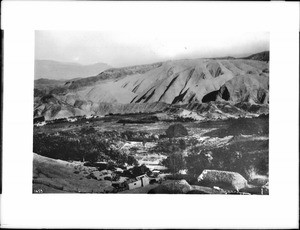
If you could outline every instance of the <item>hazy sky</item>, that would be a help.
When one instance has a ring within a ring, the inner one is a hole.
[[[129,32],[125,33],[90,31],[36,31],[35,42],[35,59],[52,60],[64,62],[74,62],[82,64],[92,64],[100,62],[106,63],[114,67],[118,67],[132,65],[147,64],[155,62],[176,59],[210,57],[233,56],[237,57],[251,54],[262,51],[269,50],[269,33],[265,32],[250,33],[230,33],[226,34],[218,33],[204,33],[196,30],[192,33],[169,32],[156,34],[150,30],[150,32]]]

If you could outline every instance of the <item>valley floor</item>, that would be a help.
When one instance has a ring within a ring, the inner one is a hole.
[[[268,117],[246,118],[211,121],[200,122],[194,121],[179,122],[171,121],[158,121],[146,123],[134,123],[118,122],[125,116],[111,115],[103,118],[80,120],[73,122],[51,123],[38,127],[34,127],[33,188],[33,193],[176,193],[199,194],[268,194],[268,170],[269,158]],[[221,183],[202,184],[197,179],[204,169],[236,172],[246,179],[249,186],[235,192]],[[167,127],[179,123],[186,128],[189,135],[169,138],[166,134]],[[126,119],[132,119],[128,115]]]

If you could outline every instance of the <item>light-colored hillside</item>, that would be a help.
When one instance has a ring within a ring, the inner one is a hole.
[[[50,89],[47,93],[55,97],[56,101],[50,102],[43,100],[42,92],[39,92],[38,98],[35,98],[35,116],[46,116],[46,119],[50,119],[74,115],[91,114],[103,114],[103,104],[113,104],[110,106],[118,105],[119,109],[130,112],[130,110],[143,112],[142,105],[139,109],[129,104],[150,104],[158,102],[169,104],[177,104],[206,103],[212,101],[228,101],[234,103],[268,104],[269,98],[269,65],[267,61],[262,61],[246,59],[224,59],[189,59],[170,61],[148,65],[127,67],[107,70],[102,72],[95,77],[85,78],[74,80],[58,88]],[[126,107],[121,109],[122,104]]]
[[[81,162],[69,162],[61,160],[57,160],[39,155],[34,153],[33,158],[33,188],[34,192],[42,190],[43,193],[71,192],[86,193],[104,193],[108,191],[112,192],[113,188],[110,181],[99,181],[91,179],[87,179],[84,175],[79,173],[75,174],[76,168],[81,168],[82,171],[86,173],[91,173],[88,171],[93,169],[92,168],[83,166]]]

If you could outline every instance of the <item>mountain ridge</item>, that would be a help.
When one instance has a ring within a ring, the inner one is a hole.
[[[62,62],[51,60],[35,60],[35,79],[37,80],[43,78],[43,79],[60,80],[65,80],[74,78],[91,76],[95,75],[104,70],[111,68],[112,67],[105,63],[97,63],[89,65],[83,65],[78,63],[66,62]]]
[[[164,103],[168,105],[217,102],[248,103],[261,105],[268,104],[269,100],[269,64],[267,58],[268,54],[264,52],[251,55],[247,58],[211,59],[185,59],[154,63],[146,65],[122,67],[123,68],[109,68],[91,77],[75,79],[54,84],[48,86],[35,83],[35,116],[46,115],[49,120],[55,117],[101,113],[101,104],[105,103],[112,104],[121,104],[125,105],[129,108],[134,108],[129,104],[149,104],[159,102]],[[43,99],[47,96],[52,99],[49,103]],[[141,113],[143,109],[137,109]],[[130,109],[124,109],[129,112]]]

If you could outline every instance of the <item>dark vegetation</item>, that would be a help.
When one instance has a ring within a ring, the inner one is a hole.
[[[105,161],[107,162],[112,161],[116,165],[122,165],[125,163],[132,165],[137,164],[135,158],[129,155],[124,154],[115,147],[115,141],[116,141],[128,136],[134,139],[137,135],[137,133],[134,137],[133,133],[127,132],[120,134],[116,132],[107,132],[97,133],[93,127],[84,127],[78,131],[68,132],[63,131],[55,133],[35,133],[33,141],[33,151],[38,154],[55,159],[83,161],[95,162],[100,161]]]
[[[155,135],[145,131],[130,130],[122,131],[111,130],[107,131],[99,131],[98,126],[91,124],[86,124],[87,119],[79,116],[77,121],[73,123],[66,122],[66,119],[58,119],[45,127],[41,127],[35,128],[34,135],[34,152],[47,157],[71,161],[84,161],[86,166],[90,166],[98,168],[98,170],[113,170],[117,167],[124,169],[125,163],[136,167],[124,171],[121,175],[132,178],[145,173],[150,175],[150,170],[144,166],[138,166],[137,162],[132,154],[126,154],[119,150],[118,143],[127,141],[150,142],[156,142],[155,146],[148,150],[151,153],[159,153],[169,156],[161,163],[168,168],[168,172],[172,173],[165,179],[174,180],[184,179],[190,184],[196,185],[198,177],[204,169],[209,169],[224,170],[238,172],[248,180],[251,180],[251,174],[268,175],[269,162],[268,151],[268,139],[252,139],[244,135],[250,135],[255,137],[268,136],[268,115],[262,115],[257,118],[248,118],[232,119],[220,121],[208,121],[195,124],[187,123],[176,124],[164,129],[160,131],[160,135]],[[191,136],[195,127],[202,129],[206,129],[217,128],[215,130],[205,133],[204,136],[223,138],[227,136],[233,136],[227,145],[219,146],[204,145],[196,138]],[[114,115],[115,122],[126,117],[123,115]],[[77,128],[67,130],[65,124],[71,125]],[[187,169],[187,174],[179,174],[180,169]],[[169,135],[161,134],[164,132],[169,133]],[[134,115],[136,119],[141,115]],[[110,119],[109,115],[103,119]],[[90,122],[94,122],[93,118]],[[59,128],[51,128],[55,126]],[[175,135],[178,131],[179,135]],[[134,152],[132,148],[130,151]]]
[[[117,123],[127,124],[128,123],[135,124],[152,123],[158,122],[160,120],[155,116],[146,116],[148,117],[134,118],[130,118],[120,119]]]
[[[188,156],[183,157],[178,150],[174,153],[170,151],[167,159],[163,160],[162,164],[169,168],[167,170],[173,174],[167,177],[169,179],[184,179],[193,184],[197,184],[197,177],[201,174],[204,169],[211,169],[229,171],[238,172],[247,179],[251,179],[252,173],[262,175],[268,175],[269,167],[268,144],[268,140],[260,141],[232,141],[229,145],[217,148],[205,148],[200,145],[190,148]],[[188,175],[182,175],[177,172],[183,169],[187,169]]]
[[[35,123],[37,123],[45,121],[44,117],[42,116],[40,117],[35,117],[33,121]]]
[[[135,165],[136,166],[132,168],[124,171],[122,174],[122,176],[128,177],[130,178],[134,178],[143,174],[145,174],[150,175],[151,173],[150,169],[148,168],[144,165],[139,166]]]
[[[175,179],[184,179],[193,184],[204,169],[212,169],[238,172],[247,179],[251,179],[251,176],[258,174],[261,175],[268,175],[269,167],[269,156],[268,152],[269,146],[269,139],[252,139],[246,136],[240,134],[251,135],[255,137],[268,136],[268,116],[262,115],[261,117],[249,119],[237,119],[218,122],[219,121],[201,123],[200,126],[204,128],[211,128],[218,127],[218,129],[204,134],[206,136],[222,138],[228,136],[234,136],[225,146],[208,146],[199,144],[197,139],[192,138],[180,139],[182,138],[163,139],[159,140],[158,144],[151,150],[154,152],[162,152],[169,157],[161,163],[167,167]],[[187,169],[189,175],[181,175],[177,173],[182,169]],[[188,155],[184,157],[182,155],[183,150],[187,150]]]
[[[255,174],[266,175],[268,174],[269,163],[268,154],[268,149],[265,142],[263,143],[259,143],[261,145],[254,146],[258,143],[253,142],[238,144],[231,144],[225,147],[220,148],[216,148],[209,150],[203,150],[197,154],[193,153],[185,158],[187,168],[190,175],[195,177],[199,176],[204,169],[211,169],[237,172],[244,176],[247,180],[251,176],[250,173],[254,172]]]
[[[178,123],[179,124],[174,124],[170,126],[169,127],[166,131],[166,136],[170,138],[177,137],[181,137],[186,136],[188,135],[188,131],[187,130],[183,125]]]
[[[261,135],[268,135],[269,133],[269,122],[268,115],[261,115],[260,117],[256,118],[246,118],[232,119],[228,119],[226,122],[222,121],[209,121],[201,123],[200,127],[203,128],[219,128],[216,130],[212,131],[208,133],[205,134],[212,137],[223,137],[231,135],[233,136],[237,136],[242,134],[245,135],[254,135],[252,134]]]
[[[184,169],[186,164],[185,163],[184,157],[178,152],[177,153],[173,153],[167,157],[167,158],[162,161],[162,164],[168,168],[168,170],[174,174],[177,173],[180,169]]]
[[[176,152],[181,152],[187,148],[197,144],[199,144],[198,140],[192,137],[191,137],[187,139],[167,139],[162,136],[161,137],[156,146],[149,150],[153,153],[158,152],[163,153],[167,155],[169,155]]]

